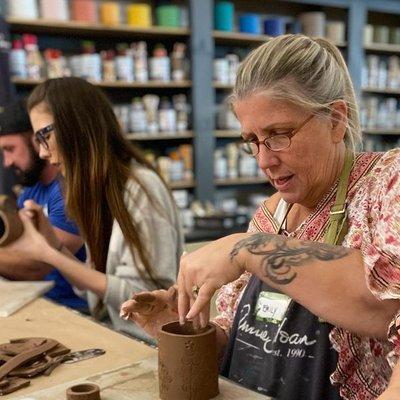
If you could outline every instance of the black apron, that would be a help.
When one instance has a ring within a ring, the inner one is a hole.
[[[332,325],[322,322],[305,308],[268,286],[255,276],[252,276],[246,288],[237,310],[221,369],[222,375],[250,389],[280,400],[336,400],[340,399],[338,387],[334,387],[330,382],[329,377],[336,367],[337,363],[337,353],[333,350],[329,340],[329,333],[332,329]]]

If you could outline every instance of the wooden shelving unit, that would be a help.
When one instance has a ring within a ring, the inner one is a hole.
[[[385,94],[400,95],[400,89],[396,90],[397,89],[392,89],[384,88],[386,89],[370,87],[365,87],[361,90],[365,93],[374,93]]]
[[[364,47],[365,51],[378,52],[392,54],[400,54],[400,45],[393,44],[373,43],[372,44],[366,45]]]
[[[237,32],[233,32],[219,31],[213,30],[213,38],[219,43],[224,44],[222,43],[229,44],[237,44],[239,41],[241,45],[246,44],[252,44],[257,45],[261,44],[271,37],[267,35],[259,35]]]
[[[195,181],[191,180],[187,180],[189,181],[184,181],[168,182],[168,184],[169,188],[173,190],[180,189],[191,189],[195,187]]]
[[[266,35],[260,35],[238,32],[233,32],[221,31],[213,30],[213,36],[214,40],[219,44],[232,44],[236,45],[238,44],[242,45],[246,44],[253,45],[257,46],[263,43],[267,40],[271,38],[270,36]],[[339,47],[347,47],[346,41],[341,43],[333,43]]]
[[[241,138],[241,134],[240,131],[236,130],[215,130],[214,132],[214,136],[217,138],[234,138],[239,139]]]
[[[66,34],[76,36],[126,37],[134,37],[142,39],[156,39],[161,36],[170,37],[186,37],[190,35],[190,30],[186,28],[171,28],[154,26],[150,28],[138,28],[125,25],[112,26],[101,24],[94,24],[76,21],[69,21],[63,22],[54,20],[40,19],[33,20],[9,17],[5,20],[10,24],[12,31],[17,30],[33,31],[37,33],[44,33],[61,35]]]
[[[380,128],[368,129],[364,129],[362,130],[363,134],[372,135],[400,135],[400,127],[396,128]]]
[[[261,177],[240,177],[242,178],[228,179],[214,179],[214,184],[217,186],[225,186],[244,185],[265,184],[269,183],[268,182],[267,178]]]
[[[162,140],[166,140],[193,139],[194,135],[193,131],[186,131],[182,132],[167,132],[159,133],[155,134],[146,132],[134,133],[130,133],[126,134],[126,138],[130,140],[145,141]]]
[[[61,40],[76,42],[82,39],[87,39],[104,42],[104,46],[109,42],[146,40],[151,46],[159,41],[165,43],[170,51],[173,41],[184,41],[188,44],[191,64],[197,66],[191,70],[191,81],[177,82],[112,82],[92,82],[107,91],[116,102],[127,102],[131,96],[152,91],[160,95],[172,95],[181,90],[192,97],[192,106],[191,125],[196,132],[196,140],[193,140],[195,158],[194,162],[195,178],[193,182],[177,182],[170,185],[175,188],[196,188],[196,198],[203,200],[213,200],[218,187],[233,185],[262,184],[267,181],[262,178],[242,178],[235,180],[213,180],[213,151],[220,138],[233,141],[240,140],[240,131],[215,130],[214,122],[205,121],[204,115],[209,115],[210,104],[216,97],[219,99],[233,89],[233,85],[213,82],[213,89],[203,84],[212,80],[213,73],[212,66],[213,59],[220,56],[218,51],[213,50],[214,45],[221,48],[221,54],[225,51],[233,51],[238,47],[250,49],[263,43],[268,39],[269,35],[255,35],[238,32],[227,32],[214,30],[212,22],[206,16],[211,15],[216,0],[182,1],[190,12],[191,19],[190,28],[167,28],[154,26],[150,28],[135,28],[127,25],[111,26],[73,21],[63,22],[43,19],[31,20],[16,18],[7,18],[12,34],[25,32],[42,35],[45,42],[49,36],[56,42]],[[319,9],[323,7],[328,19],[338,19],[346,24],[346,42],[333,44],[346,51],[346,57],[358,94],[369,93],[379,96],[400,96],[400,90],[368,88],[361,89],[361,72],[364,54],[376,52],[383,55],[400,54],[400,45],[371,43],[363,46],[361,32],[365,24],[399,25],[395,19],[400,13],[396,4],[391,0],[368,1],[352,0],[290,0],[286,1],[274,0],[267,4],[255,1],[249,2],[235,0],[238,12],[255,12],[263,15],[276,10],[294,20],[300,12],[309,11],[315,6]],[[161,141],[158,143],[149,142],[144,145],[165,146],[163,140],[182,140],[191,141],[195,136],[193,131],[187,131],[178,135],[166,133],[151,135],[146,133],[128,134],[129,139],[141,141]],[[364,129],[365,135],[400,135],[399,129],[377,129]],[[25,91],[36,85],[38,81],[15,79],[18,90]],[[392,20],[386,20],[384,16],[380,20],[368,19],[369,13],[394,13]],[[201,23],[194,22],[200,18]],[[157,3],[152,0],[152,5]]]
[[[173,81],[167,82],[159,81],[137,82],[126,82],[122,81],[110,82],[106,82],[102,81],[98,82],[94,81],[89,81],[93,84],[99,87],[108,88],[119,88],[123,89],[128,88],[142,88],[159,89],[186,88],[190,88],[192,84],[191,81]],[[12,78],[12,82],[17,85],[24,86],[34,86],[44,81],[43,79],[39,80],[30,79]]]

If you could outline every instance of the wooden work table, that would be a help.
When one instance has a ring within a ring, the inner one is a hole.
[[[146,400],[158,399],[157,363],[157,350],[140,342],[113,331],[73,311],[43,299],[38,299],[8,318],[0,318],[0,343],[8,342],[12,338],[35,337],[46,337],[55,339],[74,351],[91,348],[102,348],[107,352],[99,357],[70,364],[63,364],[54,370],[50,377],[43,377],[33,378],[29,387],[2,397],[2,399],[51,400],[66,400],[65,389],[73,384],[85,382],[92,382],[98,384],[101,388],[102,398],[109,400],[123,400],[127,399]],[[221,394],[214,399],[266,400],[266,397],[244,389],[220,378],[220,388]]]

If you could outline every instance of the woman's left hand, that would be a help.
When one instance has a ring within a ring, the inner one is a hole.
[[[237,279],[244,271],[243,263],[239,261],[238,257],[232,257],[232,251],[236,243],[248,236],[248,234],[234,234],[215,241],[193,252],[183,255],[181,259],[178,278],[178,309],[180,322],[184,323],[185,319],[193,319],[196,326],[199,322],[203,328],[208,323],[209,319],[210,300],[217,289],[226,284]]]

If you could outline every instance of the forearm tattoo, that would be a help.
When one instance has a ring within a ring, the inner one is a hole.
[[[243,248],[251,254],[261,256],[261,264],[263,272],[268,279],[277,284],[284,285],[291,283],[296,278],[297,274],[294,268],[303,266],[314,260],[325,261],[330,261],[343,258],[349,254],[349,249],[342,247],[329,245],[317,242],[299,241],[277,235],[262,233],[258,233],[236,243],[230,254],[231,262]],[[272,249],[266,250],[266,247],[270,244],[274,245]]]

